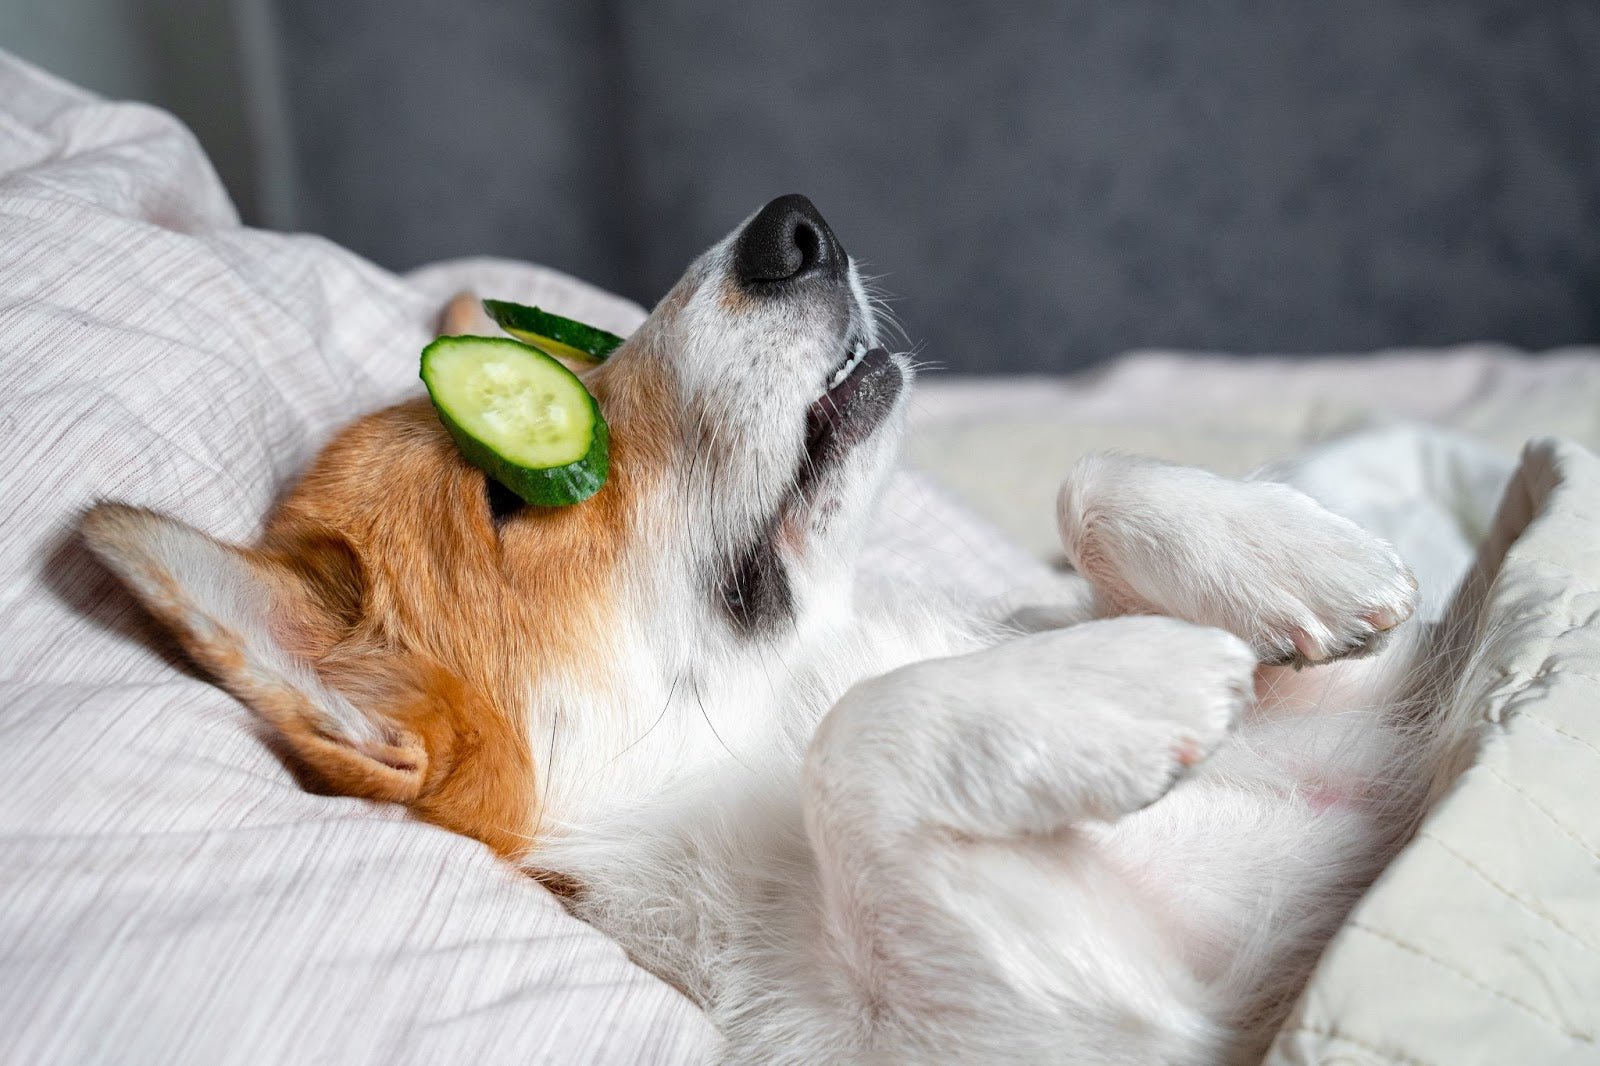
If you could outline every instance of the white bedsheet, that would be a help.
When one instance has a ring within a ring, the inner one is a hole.
[[[226,539],[249,540],[278,492],[338,425],[415,388],[415,358],[442,297],[462,287],[543,304],[626,333],[640,309],[550,271],[501,261],[447,264],[399,279],[320,239],[243,230],[193,139],[167,116],[140,106],[104,104],[0,55],[0,438],[6,446],[0,484],[0,1030],[0,1062],[133,1063],[503,1061],[563,1063],[695,1062],[717,1042],[694,1007],[473,842],[408,820],[397,809],[306,793],[261,741],[246,710],[188,669],[72,537],[80,509],[102,496],[160,507]],[[1555,1054],[1594,1049],[1593,969],[1562,968],[1596,945],[1595,709],[1600,663],[1592,615],[1600,502],[1591,456],[1554,445],[1525,467],[1499,546],[1535,513],[1534,536],[1515,544],[1484,615],[1485,655],[1463,694],[1501,717],[1505,758],[1481,766],[1439,812],[1466,825],[1446,836],[1488,876],[1416,864],[1432,843],[1420,840],[1356,915],[1377,930],[1399,930],[1443,892],[1478,885],[1417,948],[1434,961],[1405,968],[1374,934],[1342,933],[1276,1053],[1279,1061],[1465,1062],[1462,1039],[1488,1032]],[[874,576],[954,584],[974,596],[994,595],[1039,575],[1054,481],[1077,451],[1114,444],[1241,469],[1359,417],[1482,414],[1491,438],[1541,427],[1593,441],[1600,408],[1594,358],[1578,353],[1539,363],[1480,351],[1442,361],[1397,356],[1387,364],[1330,363],[1307,370],[1147,356],[1088,381],[930,387],[922,393],[911,453],[1012,531],[1032,556],[922,477],[899,476],[868,554]],[[999,440],[1027,476],[979,479],[970,457]],[[1525,789],[1535,805],[1510,811],[1502,780]],[[1495,865],[1495,847],[1510,840],[1515,866]],[[1505,394],[1522,397],[1520,410],[1494,412]]]

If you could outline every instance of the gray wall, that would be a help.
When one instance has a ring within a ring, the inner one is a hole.
[[[253,219],[321,232],[393,267],[485,251],[548,262],[651,303],[692,255],[773,194],[806,191],[852,250],[880,272],[924,358],[958,370],[1061,369],[1137,345],[1306,352],[1491,338],[1531,347],[1600,339],[1600,4],[1592,0],[1242,0],[965,3],[960,0],[818,0],[782,5],[737,0],[66,0],[20,0],[66,20],[89,10],[142,13],[144,30],[93,35],[109,70],[132,63],[199,130]],[[215,31],[226,16],[245,55],[231,66]]]
[[[272,20],[263,0],[0,0],[0,46],[66,79],[109,98],[149,102],[177,114],[197,134],[241,210],[252,220],[262,220],[270,202],[280,219],[290,219],[283,136],[271,127],[283,95],[277,88],[272,35],[253,31]]]

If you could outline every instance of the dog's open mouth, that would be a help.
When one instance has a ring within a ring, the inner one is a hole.
[[[903,376],[899,367],[883,347],[867,348],[863,340],[846,344],[846,354],[829,376],[825,390],[808,408],[806,419],[806,449],[810,467],[814,470],[833,461],[870,436],[890,411],[903,385]]]
[[[728,615],[737,627],[749,635],[771,631],[793,615],[794,603],[786,565],[779,553],[779,543],[786,540],[794,552],[805,517],[827,493],[827,477],[852,449],[868,439],[885,422],[906,382],[900,364],[883,347],[870,346],[854,332],[846,338],[843,356],[827,375],[820,395],[806,408],[805,451],[793,481],[761,534],[735,558],[716,586]]]

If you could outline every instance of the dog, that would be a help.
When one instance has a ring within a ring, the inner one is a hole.
[[[476,839],[557,891],[569,907],[706,1009],[725,1036],[728,1061],[1206,1063],[1258,1060],[1340,920],[1414,827],[1446,747],[1440,725],[1406,695],[1422,649],[1415,580],[1391,546],[1282,481],[1239,480],[1125,455],[1090,455],[1066,475],[1057,508],[1071,569],[1033,602],[995,618],[909,588],[868,594],[855,579],[865,527],[896,456],[914,367],[889,349],[855,263],[809,200],[789,195],[769,203],[699,258],[623,347],[584,376],[612,428],[611,477],[595,497],[567,508],[520,507],[463,458],[423,397],[359,419],[328,444],[249,549],[222,543],[168,516],[109,502],[85,516],[85,540],[205,670],[266,722],[296,764],[325,790],[408,806],[419,818]]]

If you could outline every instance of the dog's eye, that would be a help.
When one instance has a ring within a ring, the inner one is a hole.
[[[491,477],[485,477],[485,492],[492,520],[498,525],[519,512],[524,505],[524,501]]]

